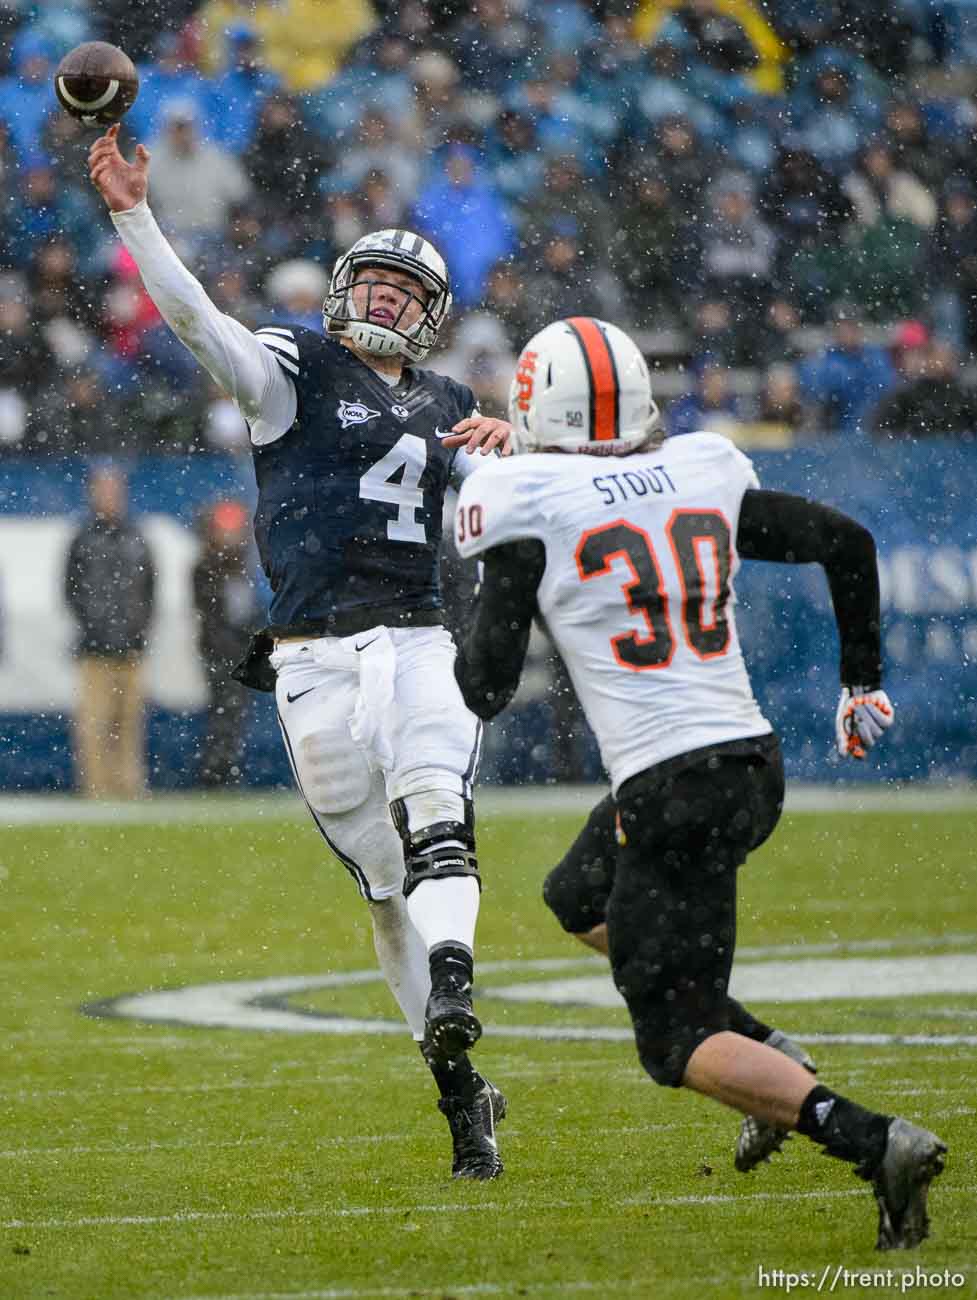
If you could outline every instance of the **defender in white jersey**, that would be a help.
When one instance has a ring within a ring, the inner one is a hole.
[[[462,497],[458,536],[462,555],[473,555],[521,538],[537,538],[545,547],[547,562],[537,592],[538,610],[561,655],[599,743],[614,790],[639,771],[692,749],[772,732],[752,694],[733,618],[732,580],[739,563],[734,543],[743,494],[759,485],[750,463],[725,436],[696,432],[620,461],[586,456],[513,457],[478,478]]]
[[[620,835],[604,898],[588,912],[603,922],[615,983],[629,1005],[640,1060],[657,1083],[690,1088],[741,1111],[780,1136],[797,1129],[871,1180],[879,1209],[878,1248],[915,1247],[928,1233],[928,1185],[942,1169],[945,1146],[934,1134],[898,1118],[872,1112],[816,1083],[795,1055],[744,1031],[727,991],[735,943],[737,869],[775,827],[783,804],[783,769],[777,740],[752,696],[736,634],[732,582],[741,557],[822,564],[829,582],[840,636],[842,691],[835,724],[841,754],[862,759],[893,720],[893,707],[881,687],[879,595],[874,543],[868,531],[839,512],[801,498],[761,490],[749,462],[721,436],[703,432],[661,443],[646,365],[632,341],[614,326],[589,318],[570,318],[542,330],[522,351],[510,400],[514,450],[525,454],[471,475],[457,502],[456,533],[461,554],[484,559],[483,589],[454,669],[467,705],[485,719],[503,709],[517,687],[533,616],[543,618],[567,665],[610,772]],[[592,861],[576,899],[600,892]]]

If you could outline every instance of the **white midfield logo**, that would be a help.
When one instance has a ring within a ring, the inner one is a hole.
[[[345,430],[351,425],[364,423],[380,416],[380,412],[372,409],[361,403],[341,400],[337,411],[337,415],[341,422],[341,427]]]

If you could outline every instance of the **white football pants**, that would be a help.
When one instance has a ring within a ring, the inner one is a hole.
[[[403,849],[389,812],[389,801],[403,797],[416,808],[427,794],[436,810],[439,794],[470,799],[480,750],[481,722],[466,708],[454,677],[455,645],[445,628],[376,628],[346,638],[327,637],[280,643],[270,658],[277,675],[276,695],[280,725],[296,782],[323,837],[356,881],[365,900],[376,902],[402,892],[404,877]],[[443,812],[430,820],[445,820]]]

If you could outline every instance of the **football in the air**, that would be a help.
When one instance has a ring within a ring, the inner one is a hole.
[[[119,121],[135,101],[139,86],[139,78],[133,62],[123,50],[107,42],[91,41],[79,45],[67,53],[61,61],[55,75],[55,88],[58,101],[67,112],[88,126],[107,126]]]

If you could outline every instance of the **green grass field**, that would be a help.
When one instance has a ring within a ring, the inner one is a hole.
[[[809,1272],[813,1280],[792,1294],[827,1292],[838,1268],[875,1272],[869,1285],[836,1280],[834,1295],[899,1295],[923,1290],[916,1268],[943,1284],[926,1293],[977,1296],[977,1141],[974,1129],[977,1050],[977,965],[977,842],[974,811],[791,814],[741,875],[742,968],[767,991],[750,1006],[810,1045],[826,1082],[858,1100],[933,1126],[950,1144],[949,1162],[931,1197],[933,1236],[918,1252],[875,1254],[876,1212],[869,1188],[802,1139],[749,1177],[735,1173],[731,1156],[739,1118],[687,1093],[659,1090],[642,1074],[626,1036],[544,1038],[544,1031],[626,1030],[624,1008],[553,1000],[554,980],[605,985],[604,966],[560,932],[538,898],[543,873],[570,842],[585,812],[482,815],[481,856],[486,883],[480,923],[481,1009],[487,1028],[476,1062],[508,1094],[511,1113],[499,1133],[507,1174],[486,1186],[451,1181],[447,1131],[428,1075],[406,1034],[280,1032],[89,1017],[79,1008],[125,994],[224,982],[363,971],[374,965],[367,917],[344,870],[327,858],[311,825],[277,806],[264,818],[241,821],[237,804],[209,803],[209,817],[152,823],[12,825],[0,830],[4,1063],[0,1093],[0,1300],[231,1300],[393,1297],[732,1297],[788,1293],[771,1271]],[[382,984],[367,980],[280,996],[277,1003],[320,1014],[391,1022],[397,1010]],[[819,980],[854,971],[854,994],[821,998]],[[804,991],[787,981],[783,961],[803,962]]]

